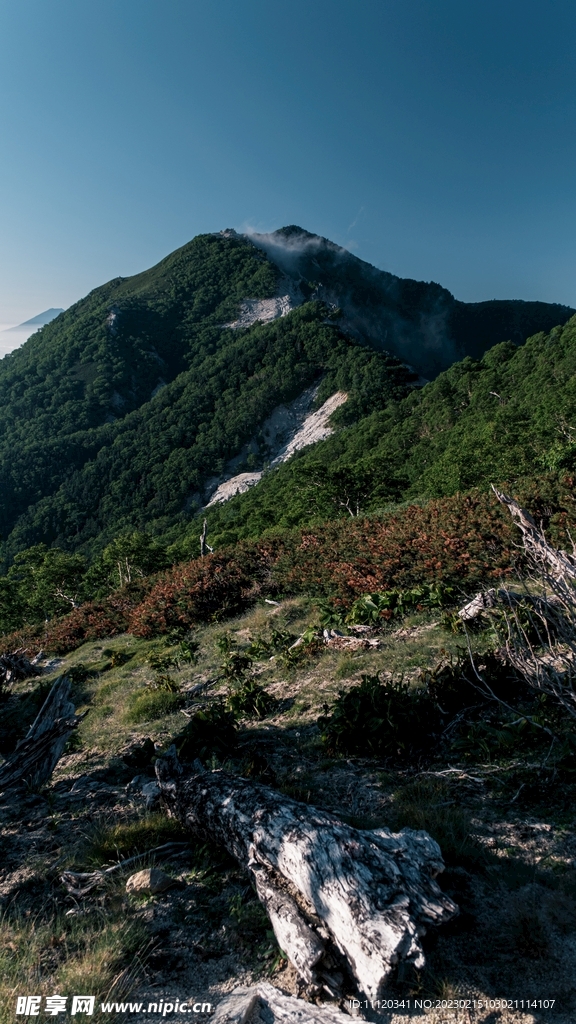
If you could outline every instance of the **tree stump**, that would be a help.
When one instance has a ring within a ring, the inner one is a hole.
[[[61,677],[56,680],[38,714],[24,739],[19,742],[11,755],[0,767],[0,792],[23,783],[35,789],[48,781],[63,751],[69,735],[82,719],[83,715],[75,716],[75,709],[69,698],[71,685],[67,677]]]

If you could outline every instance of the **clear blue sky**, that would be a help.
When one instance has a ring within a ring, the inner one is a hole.
[[[51,306],[67,306],[104,280],[142,270],[199,233],[229,227],[269,230],[292,222],[332,238],[366,260],[400,275],[440,282],[463,300],[509,297],[576,303],[576,5],[570,0],[139,0],[7,0],[0,6],[0,324],[17,323]]]

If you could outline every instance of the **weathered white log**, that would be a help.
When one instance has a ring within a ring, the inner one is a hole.
[[[77,726],[85,715],[75,716],[75,709],[69,698],[71,685],[68,679],[63,676],[56,680],[38,714],[24,739],[19,742],[13,752],[0,767],[0,792],[23,783],[34,788],[48,781],[63,751],[71,731]]]
[[[318,1006],[295,997],[286,995],[267,982],[263,982],[249,988],[238,988],[228,995],[219,1003],[211,1020],[213,1024],[262,1024],[275,1024],[280,1021],[284,1024],[350,1024],[350,1017],[333,1006]],[[265,1011],[261,1016],[259,1010]]]
[[[529,595],[503,588],[499,589],[491,588],[478,594],[458,611],[459,618],[463,621],[470,621],[478,617],[485,611],[493,609],[498,605],[513,608],[525,600],[534,602],[534,598]]]
[[[164,804],[184,824],[217,840],[249,871],[261,901],[268,911],[278,942],[312,992],[324,989],[334,996],[345,982],[342,973],[350,972],[360,990],[370,999],[378,999],[396,964],[404,960],[421,969],[425,962],[420,940],[428,925],[443,923],[457,913],[457,907],[440,889],[434,878],[444,867],[439,846],[426,832],[406,829],[396,834],[384,828],[371,831],[355,829],[332,815],[289,798],[267,787],[221,771],[183,771],[173,747],[155,765]]]
[[[291,960],[301,977],[309,984],[314,984],[314,969],[326,953],[325,945],[315,931],[309,926],[296,901],[289,895],[271,884],[267,871],[261,866],[255,863],[251,865],[251,872],[259,898],[267,910],[280,948],[284,951],[291,950]]]

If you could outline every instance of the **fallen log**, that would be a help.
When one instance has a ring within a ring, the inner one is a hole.
[[[76,716],[74,706],[69,699],[71,685],[68,679],[63,676],[56,680],[30,729],[24,739],[19,742],[13,752],[0,767],[0,792],[21,784],[36,788],[48,781],[63,751],[71,731],[79,724],[84,715]]]
[[[340,996],[352,979],[367,999],[378,999],[397,964],[404,961],[418,969],[425,964],[420,940],[428,926],[448,921],[459,909],[440,889],[434,878],[444,867],[439,846],[425,831],[403,830],[395,835],[387,829],[357,830],[330,814],[291,799],[266,786],[220,771],[205,771],[197,764],[185,774],[173,746],[155,765],[164,806],[184,825],[221,843],[248,872],[271,921],[279,945],[291,961],[311,996],[325,990],[332,996]]]

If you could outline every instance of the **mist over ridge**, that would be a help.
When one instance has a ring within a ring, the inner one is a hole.
[[[564,322],[575,312],[570,306],[515,299],[467,303],[457,300],[448,289],[435,282],[424,282],[400,277],[371,265],[330,240],[311,233],[295,224],[267,233],[249,233],[244,235],[261,249],[302,292],[341,308],[343,315],[340,324],[343,330],[362,343],[387,350],[408,363],[426,378],[431,379],[454,362],[467,356],[479,358],[493,345],[505,340],[520,344],[530,335]]]

